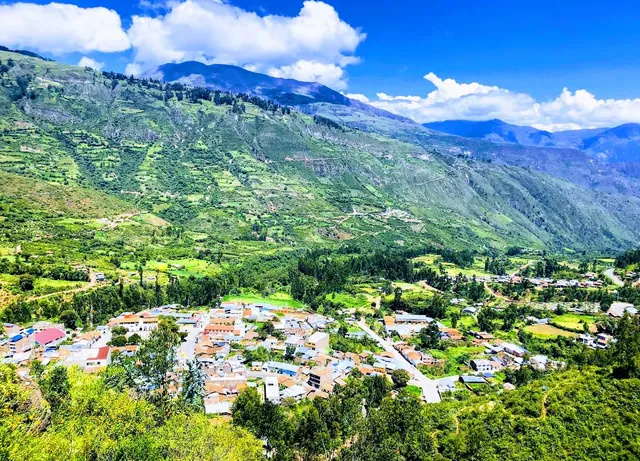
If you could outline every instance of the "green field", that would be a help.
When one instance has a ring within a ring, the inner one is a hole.
[[[566,313],[552,318],[553,322],[566,328],[577,330],[581,330],[583,327],[583,322],[587,323],[592,331],[596,331],[595,323],[598,321],[598,317],[591,315],[584,315],[572,313]]]
[[[530,325],[525,327],[525,331],[531,332],[534,336],[541,338],[551,338],[559,336],[573,337],[577,337],[577,333],[566,331],[551,325],[546,325],[543,324],[539,325]]]
[[[302,309],[305,307],[303,303],[293,299],[287,293],[276,293],[270,296],[265,297],[248,293],[250,294],[233,295],[229,295],[222,298],[222,302],[231,302],[253,304],[258,304],[262,303],[293,309]]]

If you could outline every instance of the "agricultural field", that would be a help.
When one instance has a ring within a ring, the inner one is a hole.
[[[588,325],[591,332],[597,331],[596,325],[595,325],[599,318],[599,317],[591,315],[586,315],[571,313],[566,313],[552,318],[553,323],[557,324],[568,329],[578,330],[582,330],[584,322]]]
[[[551,325],[540,324],[538,325],[531,325],[524,327],[525,331],[532,333],[536,337],[544,339],[547,338],[554,338],[559,336],[572,337],[576,337],[579,335],[577,333],[566,331]]]
[[[304,309],[305,305],[301,302],[293,299],[288,293],[275,293],[269,296],[263,296],[251,293],[244,293],[246,294],[233,295],[229,295],[222,298],[222,302],[244,303],[249,304],[269,304],[285,308],[294,309]]]

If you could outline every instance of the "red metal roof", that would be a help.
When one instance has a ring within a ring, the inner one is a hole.
[[[92,361],[95,360],[106,360],[108,357],[110,350],[110,346],[104,346],[99,348],[97,356],[88,360]]]
[[[59,329],[55,328],[49,328],[35,334],[35,341],[40,345],[47,345],[53,342],[61,339],[66,336],[65,332]]]

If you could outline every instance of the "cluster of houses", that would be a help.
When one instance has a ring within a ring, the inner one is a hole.
[[[524,277],[516,275],[501,275],[476,277],[476,280],[481,282],[503,284],[520,284],[525,280],[540,289],[552,287],[559,288],[601,288],[603,284],[602,280],[598,279],[598,275],[592,272],[586,272],[581,280],[573,279],[560,279],[556,280],[551,278]]]

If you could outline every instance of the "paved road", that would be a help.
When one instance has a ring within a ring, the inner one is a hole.
[[[624,282],[614,273],[614,268],[609,268],[611,269],[607,269],[604,273],[615,285],[619,286],[623,286]]]
[[[188,334],[184,341],[181,343],[178,355],[179,360],[186,362],[195,358],[196,338],[204,330],[204,326],[209,324],[210,314],[204,314],[202,319],[201,326],[186,327],[181,331],[186,331]]]
[[[407,371],[412,375],[413,383],[422,388],[423,397],[427,403],[435,403],[440,402],[441,398],[437,388],[436,382],[427,378],[414,366],[403,357],[393,346],[390,342],[385,340],[371,330],[362,318],[357,324],[363,331],[372,338],[387,352],[393,355],[395,363],[398,367]]]

